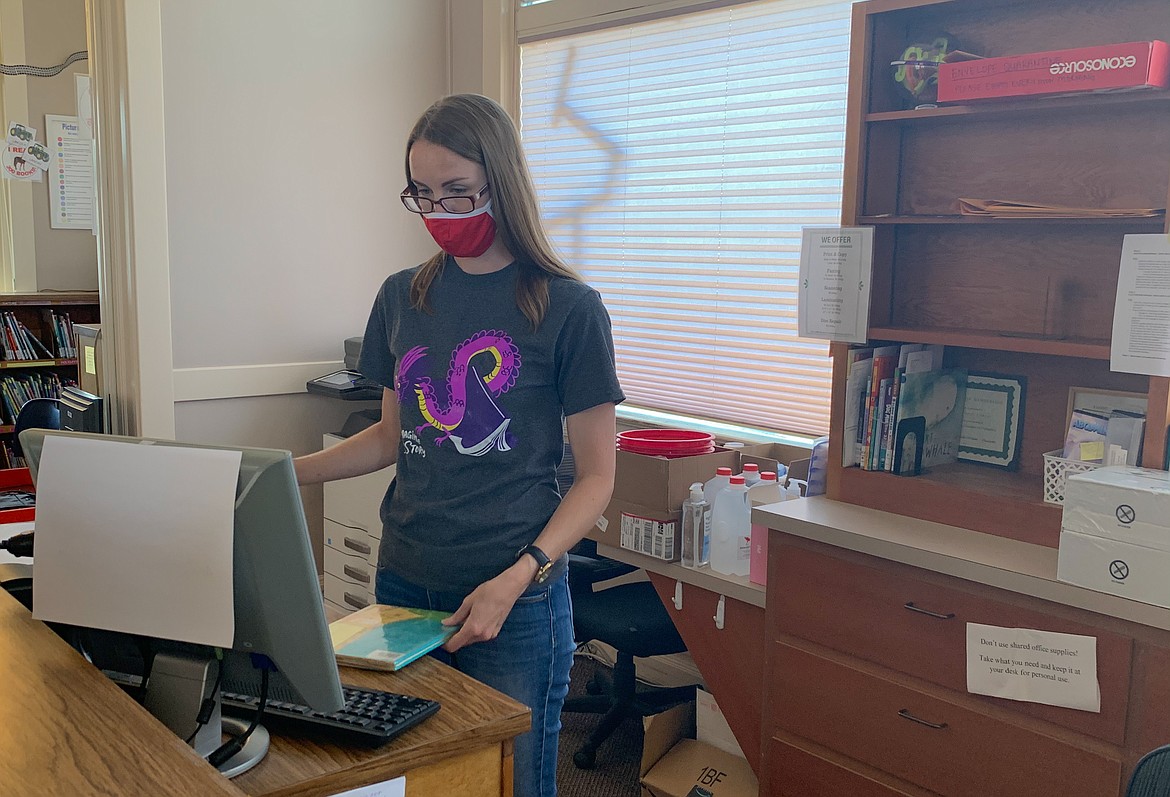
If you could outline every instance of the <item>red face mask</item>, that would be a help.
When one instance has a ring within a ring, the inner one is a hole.
[[[454,214],[439,212],[423,215],[424,224],[438,245],[446,252],[455,257],[473,258],[482,255],[491,245],[494,239],[496,227],[491,211],[491,200],[469,214]]]

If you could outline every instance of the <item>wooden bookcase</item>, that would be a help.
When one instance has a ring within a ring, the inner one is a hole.
[[[962,462],[911,478],[840,467],[848,346],[835,343],[828,496],[838,500],[1053,547],[1058,545],[1061,508],[1043,502],[1043,453],[1062,447],[1069,387],[1077,386],[1149,393],[1149,410],[1142,465],[1163,467],[1170,406],[1170,380],[1109,371],[1110,337],[1123,235],[1166,231],[1166,217],[1078,220],[999,220],[958,216],[957,197],[1028,200],[1079,207],[1166,208],[1170,197],[1170,91],[1027,98],[914,110],[888,66],[910,43],[928,41],[945,32],[957,48],[989,57],[1091,45],[1170,38],[1170,4],[1165,0],[875,0],[854,6],[843,225],[876,228],[869,336],[871,343],[924,342],[946,345],[946,365],[1027,378],[1019,470],[1012,472]]]
[[[42,343],[57,357],[32,360],[0,359],[0,377],[46,371],[56,373],[63,384],[75,384],[78,380],[78,358],[61,356],[51,326],[50,313],[67,314],[74,324],[90,324],[99,322],[99,301],[97,292],[55,292],[40,293],[0,294],[0,312],[11,313]],[[13,429],[9,412],[5,409],[0,414],[0,444],[11,446]]]

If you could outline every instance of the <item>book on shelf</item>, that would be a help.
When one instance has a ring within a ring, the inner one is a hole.
[[[457,630],[457,626],[445,626],[441,624],[451,613],[429,610],[373,604],[331,623],[329,628],[338,664],[373,670],[397,671],[445,643]]]
[[[845,414],[842,455],[842,467],[851,467],[859,464],[861,444],[860,431],[864,418],[864,396],[871,378],[873,363],[873,347],[855,347],[848,351],[848,363]]]
[[[965,402],[967,375],[966,369],[945,369],[901,374],[896,418],[897,430],[895,437],[897,448],[912,444],[921,452],[920,467],[931,468],[957,461]],[[905,466],[907,452],[903,450],[900,457],[895,450],[895,458],[904,464],[899,472],[906,472],[910,469]],[[915,439],[908,439],[906,431],[915,430],[912,434]]]
[[[54,347],[59,358],[67,359],[76,358],[76,349],[73,342],[74,338],[73,324],[68,313],[59,313],[50,309],[45,309],[43,316],[47,329],[51,330]]]

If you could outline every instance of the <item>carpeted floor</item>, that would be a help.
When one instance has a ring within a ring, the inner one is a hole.
[[[586,739],[602,715],[577,713],[563,713],[558,758],[558,786],[560,797],[639,797],[639,769],[642,747],[642,724],[634,719],[629,719],[619,727],[598,751],[595,770],[579,770],[572,761],[573,754]],[[585,685],[598,667],[605,666],[578,655],[571,673],[570,697],[584,694]]]

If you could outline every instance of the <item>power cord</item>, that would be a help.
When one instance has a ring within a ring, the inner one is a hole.
[[[269,683],[269,668],[263,668],[261,675],[261,686],[258,706],[254,717],[251,723],[244,732],[225,743],[207,757],[208,764],[217,767],[230,759],[242,750],[247,740],[259,725],[261,718],[266,707]]]
[[[204,699],[197,716],[197,727],[186,740],[186,744],[190,745],[198,733],[210,720],[219,698],[219,690],[221,683],[224,669],[222,649],[216,648],[215,653],[217,661],[217,675],[209,697]]]
[[[34,531],[27,531],[4,540],[0,540],[0,550],[7,550],[13,557],[30,557],[33,555],[34,535]]]

